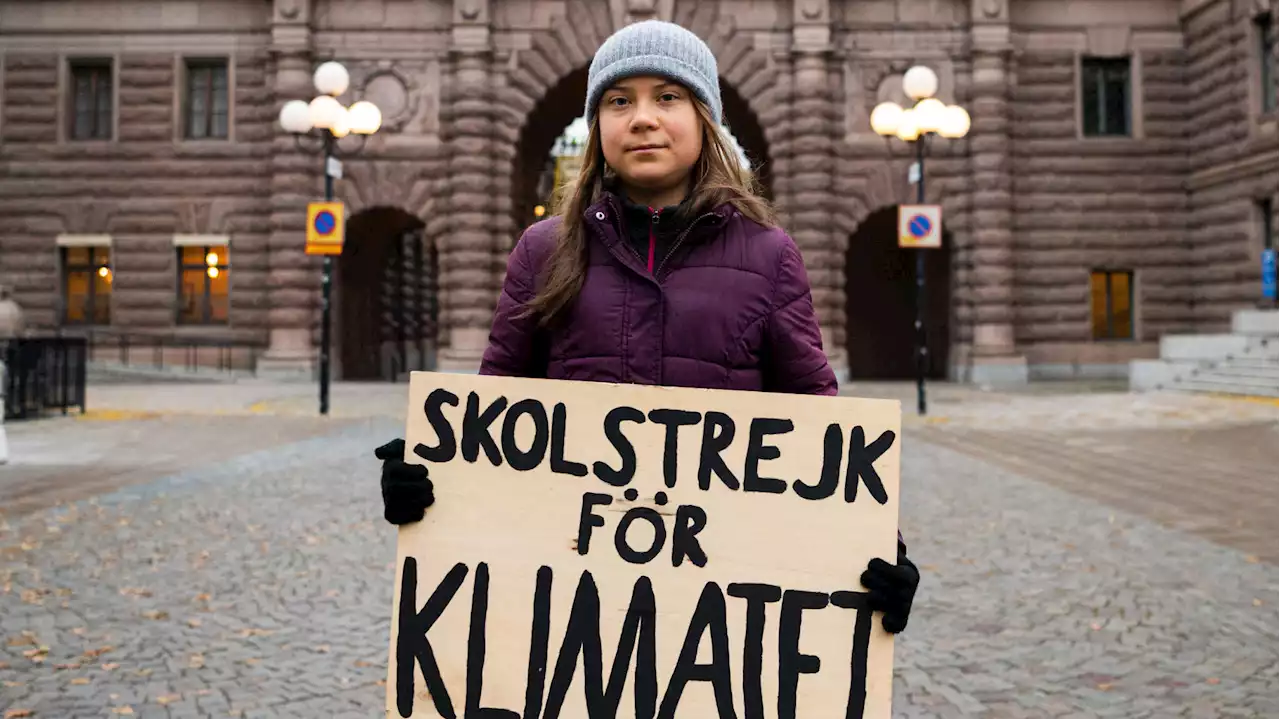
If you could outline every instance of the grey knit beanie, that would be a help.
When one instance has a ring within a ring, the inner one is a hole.
[[[647,20],[625,26],[606,39],[597,51],[589,68],[585,112],[588,125],[593,121],[602,94],[619,81],[631,77],[650,75],[668,78],[684,85],[709,108],[717,124],[722,121],[722,107],[716,59],[709,47],[695,34],[679,25],[658,20]]]

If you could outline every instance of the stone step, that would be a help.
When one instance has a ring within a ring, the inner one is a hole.
[[[1223,377],[1210,375],[1184,379],[1170,384],[1167,389],[1178,391],[1203,392],[1223,394],[1263,397],[1280,397],[1280,382],[1273,380],[1267,380],[1257,383],[1255,378]]]
[[[1207,375],[1216,375],[1238,377],[1251,377],[1280,382],[1280,367],[1274,363],[1257,365],[1240,363],[1236,360],[1232,360],[1211,368],[1196,370],[1188,374],[1187,378],[1194,378]]]
[[[1280,311],[1272,310],[1249,309],[1235,311],[1232,316],[1232,333],[1241,335],[1276,338],[1280,333]]]
[[[1195,335],[1166,335],[1160,339],[1160,359],[1177,362],[1214,362],[1246,353],[1257,344],[1249,336],[1230,334],[1199,334]]]

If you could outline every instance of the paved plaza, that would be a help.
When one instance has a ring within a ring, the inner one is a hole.
[[[403,432],[405,385],[336,385],[331,417],[319,419],[312,387],[247,383],[93,387],[86,415],[7,425],[12,462],[0,468],[0,717],[381,717],[392,592],[395,531],[382,520],[373,447]],[[1278,707],[1277,592],[1278,434],[1276,404],[1175,394],[1132,395],[1105,387],[1052,386],[1012,394],[949,386],[931,387],[931,415],[914,417],[914,388],[907,385],[855,385],[846,392],[904,400],[902,529],[923,578],[909,627],[897,642],[894,715],[906,717],[1275,717]]]

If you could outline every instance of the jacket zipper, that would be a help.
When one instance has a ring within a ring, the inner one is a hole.
[[[651,222],[649,230],[649,237],[647,267],[648,271],[654,275],[654,267],[656,244],[656,229],[660,218],[659,211],[652,207],[648,207],[651,214]]]
[[[696,218],[678,237],[657,268],[657,270],[654,274],[655,278],[658,277],[666,263],[673,255],[691,231],[703,220],[709,218],[714,217],[716,213],[706,213]]]

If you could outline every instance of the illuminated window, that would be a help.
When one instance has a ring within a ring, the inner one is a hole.
[[[62,285],[62,319],[65,324],[84,324],[105,325],[110,323],[110,310],[113,273],[110,261],[110,248],[106,246],[61,247]]]
[[[1131,131],[1130,111],[1131,77],[1131,58],[1083,58],[1081,66],[1081,97],[1083,132],[1085,136],[1128,136]]]
[[[1092,335],[1094,340],[1108,340],[1133,339],[1133,272],[1129,270],[1096,270],[1091,273],[1091,313]]]
[[[229,101],[227,61],[223,60],[189,60],[186,64],[185,129],[185,137],[189,139],[227,139],[228,133]]]
[[[69,66],[70,92],[70,105],[68,135],[72,140],[100,140],[111,139],[113,132],[113,92],[112,63],[109,59],[75,60]]]
[[[229,300],[229,277],[230,273],[229,248],[225,246],[178,246],[179,288],[178,322],[185,324],[223,324],[228,322]]]

